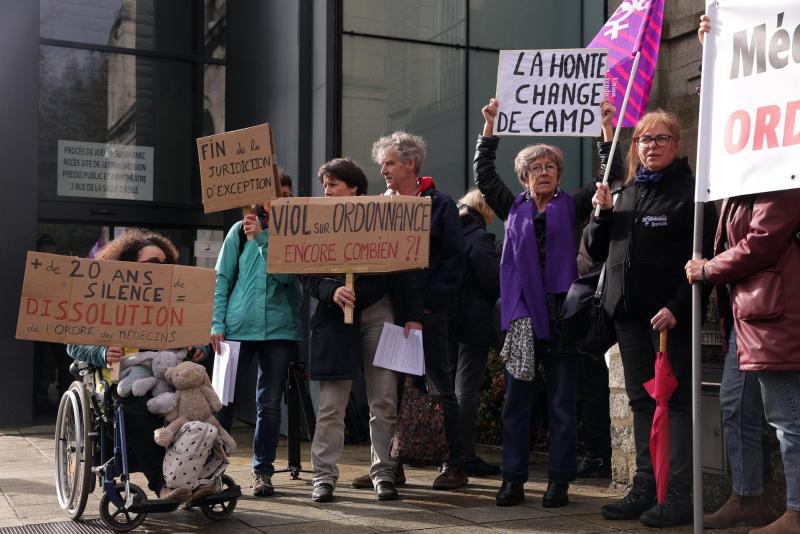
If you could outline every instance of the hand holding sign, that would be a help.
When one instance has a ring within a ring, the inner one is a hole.
[[[488,104],[482,108],[482,113],[485,120],[483,131],[483,137],[490,137],[494,135],[494,124],[500,102],[495,98],[491,98]]]

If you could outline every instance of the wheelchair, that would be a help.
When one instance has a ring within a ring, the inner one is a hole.
[[[55,469],[56,491],[59,504],[72,520],[78,520],[84,513],[88,498],[100,484],[103,493],[100,502],[100,518],[108,528],[116,532],[130,531],[142,524],[149,513],[163,513],[175,511],[182,504],[173,500],[148,500],[143,489],[131,483],[125,429],[125,417],[121,405],[115,401],[115,386],[108,383],[93,366],[82,362],[74,362],[70,370],[77,378],[63,395],[59,404],[55,433]],[[198,508],[205,517],[212,520],[222,520],[232,515],[242,491],[230,476],[223,474],[221,478],[221,491],[185,505],[187,509]],[[102,393],[97,393],[95,383],[102,384]]]

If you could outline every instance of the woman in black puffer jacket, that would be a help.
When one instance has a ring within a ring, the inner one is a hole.
[[[496,345],[498,330],[495,308],[496,302],[500,295],[499,278],[499,256],[495,242],[495,236],[486,230],[486,225],[491,223],[494,214],[478,189],[472,189],[458,201],[459,215],[464,234],[467,259],[467,267],[458,297],[458,311],[450,324],[450,344],[449,355],[455,380],[455,393],[460,407],[462,435],[465,451],[465,468],[468,475],[480,476],[500,474],[500,467],[486,463],[475,454],[475,433],[479,393],[490,347]]]

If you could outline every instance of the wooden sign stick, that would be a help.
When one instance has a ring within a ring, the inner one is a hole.
[[[344,312],[344,324],[353,324],[353,312],[354,310],[352,306],[346,306]],[[354,274],[351,272],[347,272],[346,277],[345,286],[351,290],[354,288]]]
[[[109,374],[109,381],[115,383],[119,381],[121,361],[118,361],[111,364]]]

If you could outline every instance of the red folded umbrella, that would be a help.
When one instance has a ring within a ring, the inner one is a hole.
[[[667,353],[667,330],[661,330],[660,335],[659,351],[656,356],[654,378],[643,384],[648,393],[656,402],[656,406],[650,434],[650,444],[651,456],[656,482],[658,503],[663,504],[669,479],[670,455],[670,442],[668,402],[678,384],[673,372]]]

